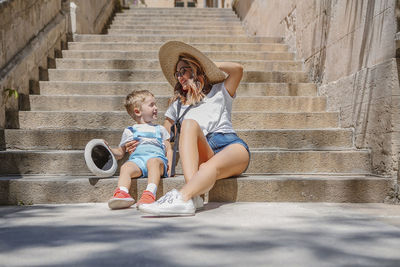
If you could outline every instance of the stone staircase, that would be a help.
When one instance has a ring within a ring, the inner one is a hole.
[[[19,112],[19,129],[5,129],[7,150],[0,152],[0,204],[103,202],[109,199],[117,183],[117,177],[102,179],[92,176],[84,163],[83,150],[87,142],[94,138],[104,138],[112,145],[118,145],[124,127],[131,124],[132,120],[125,112],[122,103],[124,96],[134,89],[149,89],[157,96],[160,113],[158,123],[162,123],[172,89],[166,81],[160,69],[158,58],[158,49],[166,40],[178,40],[190,43],[216,61],[235,61],[245,66],[245,72],[234,103],[232,119],[235,130],[251,147],[251,163],[243,177],[220,180],[208,195],[209,201],[314,201],[337,202],[382,202],[390,191],[394,180],[371,175],[371,162],[369,150],[355,150],[352,130],[340,128],[339,113],[326,111],[326,98],[318,96],[316,85],[308,82],[307,74],[302,70],[302,62],[295,60],[295,54],[290,52],[281,38],[247,36],[233,10],[217,9],[160,9],[132,8],[116,15],[107,35],[78,35],[68,45],[69,49],[62,52],[63,58],[56,59],[56,69],[49,69],[49,81],[40,81],[40,95],[29,95],[30,109]],[[158,196],[173,188],[183,184],[183,175],[173,178],[162,179]],[[145,188],[146,179],[134,179],[131,190],[134,197]]]

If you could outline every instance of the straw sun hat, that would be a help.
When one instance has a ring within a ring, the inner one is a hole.
[[[218,68],[213,61],[212,61],[205,55],[197,49],[185,43],[178,41],[168,41],[160,47],[159,54],[159,59],[162,71],[164,75],[173,88],[177,82],[174,75],[176,71],[176,65],[179,59],[179,56],[183,54],[188,54],[192,56],[197,59],[200,63],[208,79],[211,84],[215,84],[224,81],[226,77],[225,73]]]

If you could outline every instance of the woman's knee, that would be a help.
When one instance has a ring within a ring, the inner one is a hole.
[[[203,164],[202,168],[213,170],[217,180],[220,179],[239,175],[243,173],[246,169],[249,163],[249,154],[243,145],[239,145],[234,144],[227,147],[215,155],[209,160]]]
[[[213,174],[209,176],[211,177],[217,177],[220,171],[217,166],[213,166],[215,165],[208,163],[210,162],[205,162],[199,165],[199,171],[210,173],[212,173]]]
[[[200,129],[200,126],[196,120],[190,119],[184,119],[181,126],[181,131],[193,130],[197,130]]]

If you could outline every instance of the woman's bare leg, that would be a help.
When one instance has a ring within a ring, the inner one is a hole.
[[[245,170],[248,165],[249,159],[249,154],[243,145],[239,144],[233,144],[228,146],[205,162],[201,164],[199,169],[183,187],[180,191],[185,201],[186,201],[195,196],[203,194],[209,191],[213,186],[217,180],[241,174]]]
[[[186,183],[190,181],[195,173],[199,170],[199,165],[213,157],[214,153],[208,143],[206,138],[203,133],[198,123],[194,120],[189,119],[183,121],[181,128],[181,133],[179,143],[179,148],[180,158]]]

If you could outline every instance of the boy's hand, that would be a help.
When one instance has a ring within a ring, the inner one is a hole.
[[[126,143],[125,142],[126,153],[127,151],[130,155],[131,154],[135,151],[137,146],[138,146],[139,142],[140,141],[135,140],[131,140],[133,141],[130,141]]]
[[[109,145],[104,139],[102,139],[106,145],[110,150],[111,152],[117,160],[119,160],[123,158],[126,152],[124,151],[122,147],[113,148],[112,149]]]
[[[102,139],[106,146],[112,151],[112,150],[107,141],[103,139]]]

